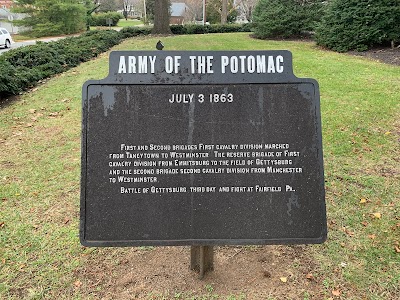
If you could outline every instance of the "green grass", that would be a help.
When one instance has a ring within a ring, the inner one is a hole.
[[[399,143],[400,125],[400,68],[349,55],[320,50],[311,43],[254,40],[242,33],[187,36],[170,36],[162,38],[166,50],[261,50],[287,49],[293,52],[294,70],[297,77],[313,77],[320,83],[329,233],[329,239],[325,244],[306,247],[318,267],[318,274],[314,274],[318,285],[328,300],[333,289],[340,289],[342,299],[400,299],[400,253],[396,253],[396,246],[400,248],[400,213],[399,209],[400,191]],[[0,299],[96,299],[96,294],[77,288],[77,272],[91,259],[102,259],[110,264],[127,253],[130,249],[93,249],[80,246],[78,236],[79,208],[81,98],[81,87],[86,80],[104,78],[108,71],[108,54],[103,54],[99,58],[53,78],[33,91],[23,95],[0,110],[0,270]],[[212,295],[221,299],[229,299],[230,294],[222,295],[207,285],[198,295],[182,290],[169,295],[153,291],[154,299],[187,298],[200,299]],[[153,50],[159,38],[150,36],[128,40],[113,49],[121,50]],[[234,298],[245,297],[247,291],[243,291]],[[360,199],[366,199],[366,203],[360,203]],[[378,219],[373,213],[381,213]],[[312,298],[304,292],[304,298]],[[281,295],[273,295],[279,300]]]
[[[127,27],[134,26],[143,25],[143,22],[141,20],[133,19],[124,20],[126,19],[120,19],[118,23],[117,24],[118,27]]]

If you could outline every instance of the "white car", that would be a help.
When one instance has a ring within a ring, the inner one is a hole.
[[[0,46],[2,46],[6,48],[10,48],[13,41],[11,36],[9,32],[4,28],[0,28]]]

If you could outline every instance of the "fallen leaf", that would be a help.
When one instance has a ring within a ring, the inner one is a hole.
[[[377,212],[378,213],[374,213],[372,214],[374,218],[379,219],[381,219],[382,216],[381,213]]]
[[[385,132],[385,135],[390,135],[391,133],[392,132],[389,131]]]
[[[359,200],[361,201],[358,203],[363,204],[367,203],[367,199],[363,198]]]
[[[351,237],[353,237],[355,233],[349,230],[345,227],[342,228],[342,229],[345,233]]]
[[[74,283],[75,287],[77,287],[78,288],[82,286],[82,283],[78,280]]]
[[[31,114],[36,113],[36,109],[30,109],[29,111]]]
[[[34,125],[32,123],[28,123],[27,122],[26,127],[32,127]]]
[[[370,234],[372,235],[368,235],[368,238],[372,239],[372,240],[376,238],[376,235],[374,234]]]
[[[368,224],[368,222],[366,221],[364,221],[360,223],[362,224],[362,225],[366,227]]]
[[[307,279],[312,280],[314,279],[313,275],[310,273],[309,272],[306,276]]]
[[[340,290],[332,290],[332,295],[336,296],[340,296],[341,293]]]
[[[395,246],[395,251],[396,253],[400,253],[400,248],[397,246]]]
[[[5,227],[5,223],[4,222],[0,222],[0,228],[1,228]]]
[[[285,283],[287,282],[287,277],[280,277],[280,280]]]

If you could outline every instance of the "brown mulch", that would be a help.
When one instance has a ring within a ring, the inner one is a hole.
[[[397,47],[393,49],[389,47],[380,47],[361,52],[353,51],[348,52],[348,54],[359,56],[367,57],[374,60],[388,64],[393,65],[400,66],[400,46]]]

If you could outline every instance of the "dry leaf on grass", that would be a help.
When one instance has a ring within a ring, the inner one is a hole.
[[[367,199],[363,198],[359,200],[361,201],[358,203],[363,204],[367,203]]]
[[[345,232],[348,236],[353,237],[355,233],[351,231],[345,227],[342,228],[343,232]]]
[[[373,216],[373,218],[377,219],[381,219],[382,215],[381,213],[377,212],[372,214]]]
[[[288,282],[287,281],[287,277],[280,277],[280,280],[284,283]]]
[[[336,289],[338,290],[332,290],[332,295],[336,296],[340,296],[341,294],[340,290]]]

